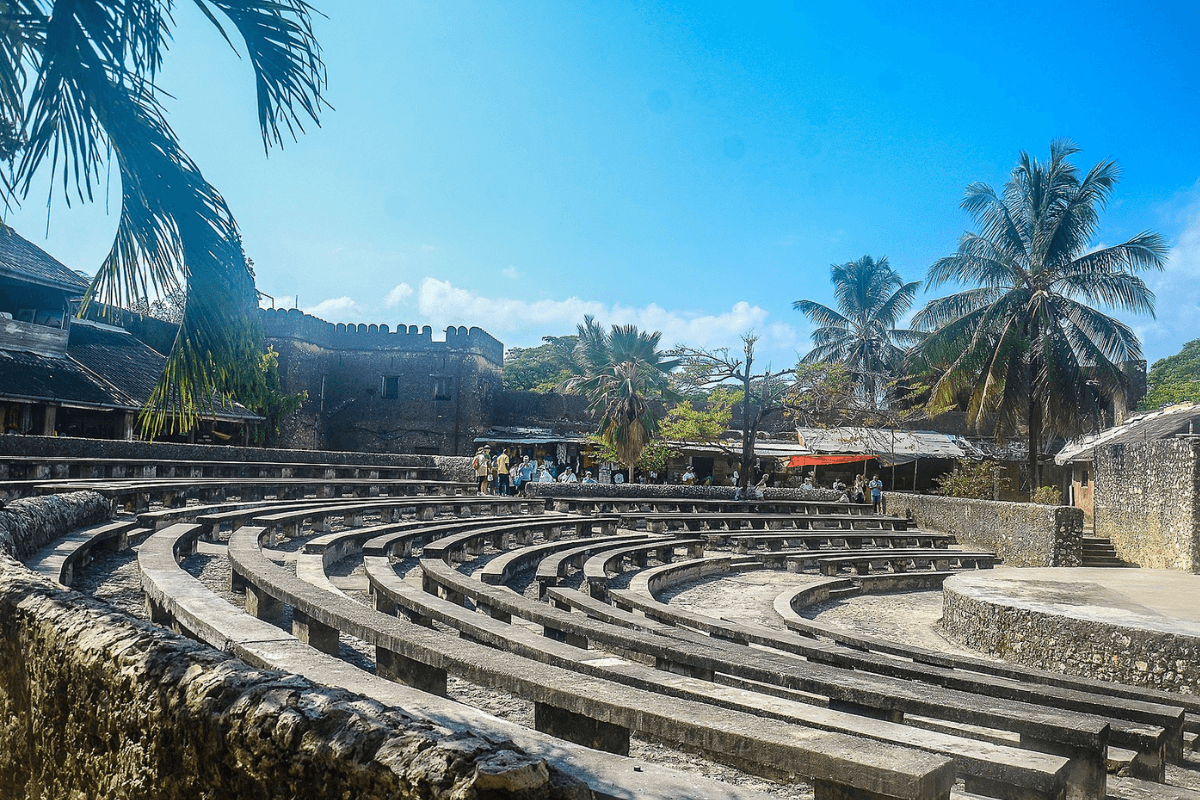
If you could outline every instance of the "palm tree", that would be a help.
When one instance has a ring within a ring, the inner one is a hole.
[[[21,152],[11,162],[0,189],[5,203],[17,203],[27,195],[36,171],[48,167],[53,185],[60,178],[67,200],[91,200],[110,159],[117,164],[121,182],[121,210],[115,241],[83,301],[128,307],[142,299],[186,287],[186,303],[179,331],[163,374],[142,417],[143,430],[153,437],[169,419],[173,427],[190,428],[198,413],[238,388],[252,395],[261,389],[256,376],[261,352],[253,274],[242,250],[236,222],[219,192],[207,183],[167,123],[155,80],[173,31],[172,0],[11,0],[0,6],[0,120],[14,132]],[[326,75],[311,25],[312,8],[303,0],[193,0],[232,47],[231,32],[241,37],[257,79],[260,129],[267,148],[302,129],[302,117],[317,119]]]
[[[658,349],[661,332],[643,333],[635,325],[613,326],[607,334],[589,314],[577,328],[577,341],[574,353],[575,376],[564,383],[566,391],[582,393],[589,398],[591,411],[600,413],[600,436],[631,470],[657,429],[659,420],[649,400],[655,398],[669,399],[676,397],[668,375],[680,364],[678,360],[664,358],[665,354]]]
[[[997,435],[1015,431],[1019,419],[1027,425],[1031,493],[1039,486],[1038,456],[1045,433],[1068,435],[1078,431],[1100,398],[1128,394],[1128,379],[1119,364],[1141,357],[1140,344],[1130,327],[1092,307],[1098,305],[1153,315],[1154,295],[1135,272],[1163,268],[1167,248],[1160,234],[1143,231],[1120,245],[1091,249],[1101,209],[1106,205],[1118,177],[1117,163],[1106,159],[1082,176],[1068,160],[1079,148],[1061,139],[1051,144],[1049,161],[1044,163],[1022,152],[1001,196],[982,182],[969,185],[961,205],[975,219],[980,233],[964,233],[956,253],[938,260],[929,269],[929,286],[950,282],[974,287],[928,303],[914,318],[915,326],[933,332],[920,349],[919,357],[936,375],[928,404],[932,414],[947,410],[965,399],[970,419],[978,429],[986,419],[995,418]]]
[[[919,333],[895,327],[913,303],[920,281],[904,283],[899,274],[890,267],[886,255],[875,262],[869,254],[859,259],[830,267],[838,311],[811,300],[796,300],[792,306],[819,327],[813,333],[814,348],[802,358],[802,362],[842,364],[847,368],[869,408],[877,409],[885,405],[889,383],[902,364],[906,347],[921,338]]]

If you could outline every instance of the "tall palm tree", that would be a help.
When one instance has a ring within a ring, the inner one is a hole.
[[[1076,433],[1100,398],[1128,393],[1128,379],[1119,364],[1141,357],[1140,344],[1129,326],[1093,308],[1097,305],[1153,315],[1154,295],[1135,272],[1163,268],[1167,249],[1160,234],[1143,231],[1120,245],[1091,249],[1101,210],[1106,204],[1120,173],[1114,160],[1101,161],[1083,175],[1068,160],[1079,148],[1062,139],[1051,144],[1049,161],[1043,163],[1022,151],[1001,196],[982,182],[969,185],[961,205],[975,220],[980,232],[963,234],[956,254],[935,261],[928,273],[930,287],[949,282],[974,287],[928,303],[914,318],[915,326],[933,332],[920,349],[920,357],[936,374],[928,406],[934,414],[966,399],[970,420],[977,426],[994,417],[998,436],[1015,430],[1020,419],[1027,425],[1031,493],[1039,483],[1038,456],[1045,433]]]
[[[9,0],[0,5],[0,121],[16,132],[21,150],[3,176],[3,201],[14,205],[27,195],[38,169],[49,169],[52,185],[60,179],[67,202],[93,199],[107,164],[116,162],[121,182],[121,211],[115,240],[84,300],[126,307],[148,296],[164,296],[185,285],[186,303],[179,332],[141,423],[152,437],[170,420],[172,427],[190,428],[197,414],[236,389],[251,395],[263,390],[255,376],[261,352],[253,274],[242,251],[236,223],[221,194],[205,180],[167,123],[155,80],[174,27],[173,0]],[[304,0],[192,0],[232,47],[231,33],[241,38],[257,80],[259,123],[266,148],[301,130],[303,118],[317,119],[326,75],[311,25],[312,9]]]
[[[814,348],[801,359],[805,363],[836,363],[846,366],[868,406],[874,410],[885,405],[888,385],[903,363],[905,348],[919,339],[921,334],[896,327],[914,300],[920,281],[905,283],[889,264],[886,255],[875,262],[869,254],[859,259],[831,267],[831,275],[838,311],[811,300],[796,300],[792,306],[819,327],[813,333]]]
[[[600,437],[615,450],[623,463],[632,468],[657,429],[659,421],[650,402],[654,398],[670,399],[676,397],[668,376],[681,362],[676,359],[668,359],[658,348],[662,332],[644,333],[634,325],[614,326],[607,333],[589,314],[577,328],[578,339],[574,354],[576,376],[564,383],[566,391],[582,393],[590,399],[590,409],[600,414]]]

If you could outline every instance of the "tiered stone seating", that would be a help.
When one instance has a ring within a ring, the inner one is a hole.
[[[1144,778],[1162,781],[1166,758],[1181,751],[1185,711],[1162,698],[1098,696],[1097,690],[1041,683],[933,663],[900,649],[885,654],[684,612],[655,598],[666,586],[711,574],[764,567],[888,563],[888,576],[903,581],[918,562],[942,573],[950,560],[966,568],[987,565],[992,555],[954,550],[948,538],[906,529],[907,521],[872,516],[866,509],[795,503],[786,522],[802,534],[716,532],[692,539],[616,532],[639,521],[674,521],[684,528],[702,516],[708,525],[765,524],[782,515],[776,510],[714,509],[705,515],[692,500],[669,510],[620,507],[611,498],[591,503],[574,497],[567,508],[581,515],[540,514],[544,505],[510,505],[515,514],[461,519],[400,519],[397,507],[425,517],[415,501],[380,498],[372,501],[306,501],[214,510],[153,536],[144,569],[158,569],[158,579],[146,578],[153,616],[266,664],[267,650],[298,657],[293,640],[335,656],[343,634],[375,645],[377,673],[441,695],[449,674],[533,700],[538,731],[621,752],[634,732],[713,752],[720,749],[764,770],[783,764],[838,797],[946,797],[945,761],[921,761],[926,787],[896,761],[933,753],[950,758],[969,791],[983,796],[1030,798],[1104,798],[1109,742],[1136,752],[1130,766]],[[272,625],[270,638],[261,623],[213,621],[217,606],[162,560],[167,538],[172,562],[198,537],[235,521],[228,551],[236,586],[245,590],[248,613],[271,620],[290,607],[294,640]],[[376,611],[340,592],[324,571],[345,557],[363,558]],[[312,535],[333,518],[350,527],[310,538],[293,574],[275,565],[261,547],[278,536]],[[548,604],[521,596],[505,585],[531,569]],[[389,558],[409,557],[420,546],[420,587],[392,570]],[[849,740],[884,746],[891,761],[869,762],[845,749]],[[759,551],[758,545],[786,545],[801,536],[805,550]],[[626,567],[639,569],[626,589],[613,584]],[[934,730],[906,724],[911,716],[935,720]],[[508,500],[463,498],[491,506],[492,515]],[[705,553],[705,540],[712,547],[730,546],[747,552]],[[581,579],[589,594],[553,584]],[[380,517],[365,528],[358,512]],[[393,620],[397,612],[422,626]],[[178,519],[161,513],[156,525]],[[178,583],[184,602],[170,595]]]

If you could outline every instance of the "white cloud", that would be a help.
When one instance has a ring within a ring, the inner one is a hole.
[[[560,335],[572,332],[585,315],[592,315],[602,324],[636,324],[641,330],[662,331],[662,346],[669,347],[680,344],[704,348],[728,347],[735,352],[740,349],[740,334],[752,328],[759,334],[757,361],[778,368],[795,364],[797,353],[808,350],[807,335],[789,324],[769,321],[769,312],[741,300],[727,310],[715,313],[670,310],[653,303],[639,308],[572,297],[560,300],[534,300],[485,297],[437,278],[425,277],[418,291],[418,309],[436,330],[452,325],[478,325],[510,346],[535,346],[543,335]]]
[[[385,296],[384,301],[386,307],[391,308],[403,302],[413,294],[414,290],[407,282],[402,282],[396,286]]]
[[[510,266],[502,270],[502,275],[507,278],[512,279],[517,279],[519,276],[519,272],[515,266]]]
[[[1175,353],[1188,341],[1198,337],[1196,319],[1200,312],[1200,198],[1189,205],[1186,212],[1186,222],[1176,242],[1168,254],[1166,267],[1162,273],[1146,275],[1146,279],[1157,298],[1156,319],[1136,325],[1135,329],[1144,342],[1144,349],[1150,362]]]
[[[360,322],[364,316],[363,309],[358,303],[348,296],[328,299],[311,306],[307,306],[302,310],[308,314],[330,322]]]

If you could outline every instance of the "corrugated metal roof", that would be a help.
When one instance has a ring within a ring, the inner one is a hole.
[[[934,431],[910,431],[859,427],[815,428],[796,428],[799,442],[814,453],[843,454],[873,454],[883,456],[905,458],[966,458],[968,454],[953,436]]]
[[[1129,444],[1162,439],[1189,432],[1190,427],[1200,423],[1200,403],[1190,403],[1172,405],[1162,409],[1133,416],[1123,424],[1095,434],[1091,434],[1068,442],[1055,457],[1055,463],[1061,465],[1074,461],[1089,461],[1096,447],[1118,444]]]
[[[89,284],[88,280],[67,267],[43,250],[22,237],[11,228],[0,223],[0,274],[40,285],[53,287],[81,295]]]

